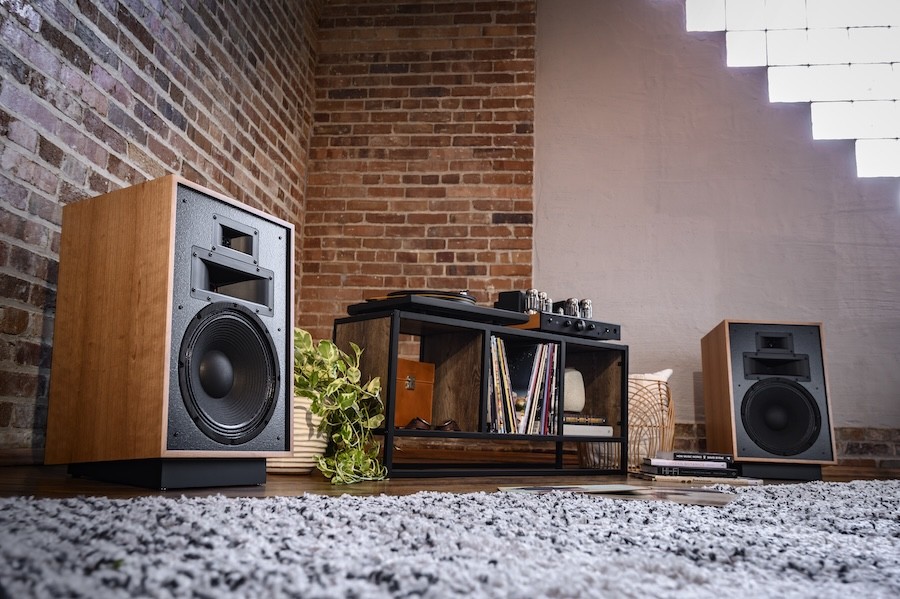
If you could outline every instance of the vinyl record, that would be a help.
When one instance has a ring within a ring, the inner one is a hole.
[[[476,303],[476,298],[465,291],[451,292],[453,291],[420,290],[402,290],[388,293],[386,297],[391,298],[401,297],[413,295],[447,300],[467,302],[472,304]]]

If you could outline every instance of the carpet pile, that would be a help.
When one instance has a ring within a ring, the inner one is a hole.
[[[737,498],[723,507],[685,505],[663,501],[620,500],[561,491],[544,494],[494,493],[452,494],[425,492],[399,497],[315,496],[255,499],[215,497],[195,499],[142,498],[0,499],[0,584],[8,597],[449,597],[759,597],[900,597],[900,481],[858,481],[849,483],[807,483],[734,488]]]

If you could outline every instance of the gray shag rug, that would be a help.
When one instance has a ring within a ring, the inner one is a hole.
[[[624,500],[556,491],[541,495],[513,493],[448,494],[425,492],[399,497],[315,496],[245,499],[214,497],[195,499],[146,498],[126,500],[83,498],[57,500],[20,498],[0,499],[0,583],[9,597],[449,597],[817,597],[900,597],[900,481],[862,481],[847,483],[809,483],[736,488],[737,499],[720,508],[660,501]]]

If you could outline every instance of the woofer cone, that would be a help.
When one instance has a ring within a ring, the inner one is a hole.
[[[775,455],[792,456],[802,453],[814,445],[821,431],[821,414],[813,396],[801,385],[791,380],[775,377],[761,380],[750,387],[742,400],[741,409],[742,422],[747,433],[751,440],[764,450]]]
[[[270,334],[258,316],[240,304],[220,302],[206,306],[192,319],[185,332],[179,352],[179,382],[185,407],[198,428],[211,439],[224,444],[239,445],[250,441],[263,431],[273,415],[277,402],[280,374],[276,349]]]

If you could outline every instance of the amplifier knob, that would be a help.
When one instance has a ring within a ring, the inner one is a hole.
[[[582,320],[577,320],[575,323],[575,329],[578,331],[583,331],[585,328],[585,322]]]
[[[572,321],[570,320],[565,320],[563,323],[563,327],[567,327],[572,326]]]
[[[593,323],[592,323],[588,325],[588,330],[590,330],[592,331],[596,329],[596,325]]]

